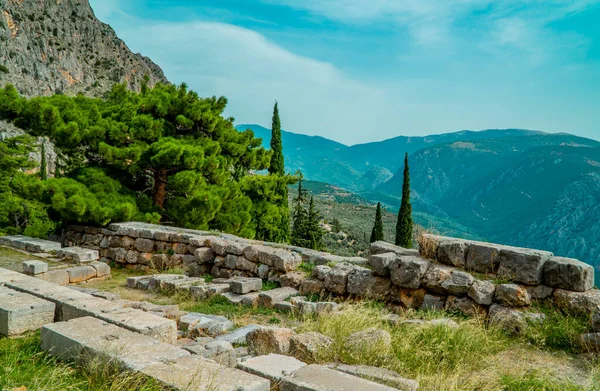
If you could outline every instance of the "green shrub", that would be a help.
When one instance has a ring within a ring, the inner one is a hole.
[[[1,64],[0,65],[0,72],[8,74],[9,72],[8,68],[5,66]]]

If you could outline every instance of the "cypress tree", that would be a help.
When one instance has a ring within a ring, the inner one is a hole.
[[[304,206],[306,202],[305,191],[302,186],[302,177],[300,177],[298,188],[298,194],[294,201],[295,202],[293,218],[293,225],[291,235],[291,244],[302,247],[310,247],[307,239],[308,227],[308,216]]]
[[[319,223],[320,221],[320,215],[315,206],[313,197],[311,196],[309,203],[309,208],[307,213],[308,219],[307,225],[308,231],[308,236],[309,248],[316,250],[323,250],[323,238],[324,232]]]
[[[41,148],[41,153],[40,174],[40,178],[43,180],[47,180],[48,176],[47,160],[46,153],[45,139],[43,138],[42,137]]]
[[[281,124],[279,116],[278,106],[277,101],[274,106],[272,121],[272,132],[270,145],[273,154],[272,155],[270,165],[268,170],[270,174],[275,174],[284,175],[284,162],[282,142],[281,135]]]
[[[381,203],[379,202],[378,202],[376,211],[375,222],[372,231],[370,239],[370,243],[372,243],[376,241],[380,241],[384,240],[384,235],[382,217],[381,207]]]
[[[412,207],[410,201],[410,180],[408,160],[408,153],[406,153],[405,157],[404,178],[401,203],[397,222],[395,244],[407,248],[412,248],[412,231],[413,227],[412,216]]]

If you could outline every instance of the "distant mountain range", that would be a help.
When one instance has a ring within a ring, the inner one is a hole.
[[[282,136],[287,170],[294,172],[300,169],[307,179],[329,183],[354,192],[371,201],[381,201],[392,210],[397,210],[401,191],[403,158],[405,153],[409,153],[413,207],[419,223],[444,233],[514,245],[550,250],[559,255],[578,258],[600,269],[600,142],[568,134],[550,134],[537,131],[507,129],[503,130],[466,131],[422,137],[399,137],[379,142],[348,146],[323,138],[284,132]],[[268,148],[271,130],[256,125],[239,125],[238,129],[252,129]]]

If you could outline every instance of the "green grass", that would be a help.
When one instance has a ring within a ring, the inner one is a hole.
[[[25,386],[27,390],[62,391],[127,391],[131,390],[146,391],[161,391],[165,389],[153,381],[148,380],[132,373],[124,372],[115,375],[107,372],[103,366],[91,364],[83,368],[76,368],[73,364],[60,362],[41,351],[39,333],[32,333],[22,338],[14,339],[0,339],[0,389],[7,390]]]
[[[267,291],[275,289],[279,287],[279,284],[273,281],[265,281],[263,282],[262,291]]]
[[[303,262],[299,265],[298,269],[306,273],[307,277],[311,275],[313,270],[316,266],[316,264],[312,263]]]
[[[40,258],[27,254],[5,247],[0,247],[0,267],[16,271],[22,271],[22,262],[29,260],[40,260],[48,263],[50,267],[57,265],[57,263],[52,261]]]
[[[276,314],[276,310],[267,308],[259,307],[254,308],[230,303],[226,298],[218,295],[216,295],[205,301],[197,302],[185,300],[186,301],[176,300],[179,301],[180,309],[190,312],[197,312],[206,314],[221,315],[226,316],[230,318],[247,316],[252,315],[260,315],[271,316]]]
[[[504,391],[585,391],[585,388],[571,383],[549,378],[545,375],[534,372],[529,372],[519,376],[503,375],[500,380]]]

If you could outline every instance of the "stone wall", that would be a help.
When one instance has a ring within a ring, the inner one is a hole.
[[[383,242],[371,244],[369,259],[343,257],[296,247],[246,240],[231,235],[182,229],[133,222],[112,225],[106,229],[79,227],[70,227],[64,235],[64,244],[98,249],[105,261],[112,261],[129,267],[164,269],[168,267],[184,267],[191,276],[211,275],[222,278],[255,276],[299,289],[302,295],[315,294],[375,299],[397,304],[409,308],[458,310],[468,314],[485,313],[506,315],[503,311],[507,308],[525,309],[535,300],[554,300],[556,304],[574,313],[589,314],[600,305],[600,291],[593,289],[594,271],[591,266],[576,260],[557,257],[548,252],[424,234],[419,240],[420,250],[406,249]],[[297,269],[302,262],[316,265],[310,275]]]

